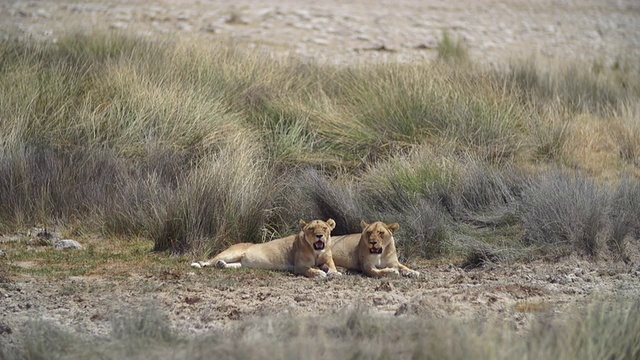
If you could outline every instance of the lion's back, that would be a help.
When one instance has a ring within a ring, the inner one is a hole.
[[[353,270],[360,270],[358,249],[358,245],[362,234],[352,234],[348,235],[332,236],[332,256],[334,261],[337,266]]]
[[[293,271],[293,245],[295,241],[296,235],[293,235],[273,240],[265,243],[255,244],[247,250],[242,263],[249,267],[266,269],[271,270],[284,270]]]

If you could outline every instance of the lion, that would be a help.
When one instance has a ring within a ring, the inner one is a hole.
[[[297,235],[293,235],[258,244],[248,243],[239,243],[231,246],[208,261],[191,263],[191,266],[198,268],[213,265],[218,268],[238,268],[243,267],[259,269],[290,271],[297,275],[303,275],[310,278],[325,277],[329,275],[339,275],[332,257],[332,239],[330,234],[336,225],[334,219],[329,219],[325,222],[320,220],[314,220],[308,223],[300,219],[301,230]]]
[[[383,222],[379,221],[369,224],[362,220],[361,225],[363,230],[361,234],[353,234],[334,237],[332,251],[333,259],[336,265],[351,270],[360,271],[368,276],[378,278],[390,275],[390,274],[397,275],[401,274],[410,277],[418,277],[420,273],[407,267],[399,262],[397,255],[393,234],[399,229],[399,223],[393,223],[388,225]]]

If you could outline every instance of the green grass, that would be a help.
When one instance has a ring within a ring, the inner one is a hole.
[[[169,271],[182,272],[184,265],[188,260],[181,256],[168,257],[152,251],[154,244],[148,240],[136,238],[132,239],[88,240],[84,241],[85,250],[56,251],[50,246],[32,245],[28,241],[11,242],[3,245],[2,249],[7,253],[0,269],[8,273],[30,275],[54,278],[67,278],[71,276],[104,276],[113,277],[128,276],[132,273],[139,272],[143,273]]]

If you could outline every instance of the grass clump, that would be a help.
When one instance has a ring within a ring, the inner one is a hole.
[[[329,177],[325,173],[309,168],[305,168],[291,173],[286,180],[278,201],[283,207],[275,211],[285,224],[297,224],[297,219],[319,219],[326,220],[330,218],[336,220],[336,226],[332,233],[334,235],[348,234],[361,232],[360,220],[367,215],[367,210],[361,205],[352,182],[342,179]],[[299,231],[298,226],[293,229],[287,229],[287,231]]]
[[[610,248],[615,256],[629,261],[627,248],[628,242],[632,239],[638,239],[640,236],[640,183],[629,178],[625,178],[620,183],[615,190],[611,198],[611,218],[612,222],[611,229],[611,235],[608,242]]]
[[[531,185],[523,191],[520,214],[525,230],[525,243],[531,246],[544,248],[553,252],[564,253],[576,251],[595,258],[603,248],[606,237],[605,231],[608,225],[609,207],[609,200],[608,193],[599,188],[594,181],[580,174],[572,174],[561,171],[551,171],[534,180]]]
[[[169,250],[177,252],[184,252],[188,250],[195,250],[199,252],[217,252],[233,243],[242,242],[254,242],[263,238],[262,228],[267,218],[266,209],[269,209],[274,186],[266,163],[262,162],[250,152],[251,145],[250,140],[238,139],[238,147],[239,151],[231,148],[209,156],[193,167],[184,182],[178,185],[175,195],[166,205],[166,217],[152,229],[155,242],[155,249],[159,251]]]
[[[441,39],[438,40],[437,47],[438,59],[442,61],[459,65],[469,63],[469,58],[468,50],[464,42],[459,38],[454,38],[448,31],[443,30]]]

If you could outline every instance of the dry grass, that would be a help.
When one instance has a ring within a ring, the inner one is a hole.
[[[147,358],[151,356],[161,359],[197,359],[214,355],[221,359],[291,359],[303,357],[311,359],[333,358],[344,359],[360,358],[381,359],[466,359],[470,357],[500,359],[526,358],[531,359],[582,359],[587,358],[632,359],[640,356],[640,343],[636,340],[640,328],[640,309],[637,301],[620,301],[608,305],[596,304],[589,307],[587,314],[557,319],[541,314],[530,332],[519,334],[509,324],[483,321],[461,323],[454,320],[375,316],[360,308],[346,309],[330,316],[305,318],[287,317],[272,318],[268,317],[245,321],[229,334],[215,333],[208,336],[188,337],[171,330],[162,314],[151,308],[138,312],[125,313],[114,316],[111,335],[105,339],[73,335],[47,321],[35,320],[26,328],[27,338],[23,348],[0,350],[3,359],[40,358],[90,359]],[[526,312],[534,309],[527,305]]]
[[[63,36],[57,44],[3,40],[0,44],[0,117],[2,141],[0,145],[0,231],[20,230],[35,223],[78,228],[84,233],[111,236],[138,236],[154,239],[156,250],[205,254],[239,241],[263,241],[290,231],[299,218],[333,217],[339,222],[338,233],[356,232],[360,219],[401,222],[408,255],[425,257],[442,256],[473,244],[506,247],[519,247],[518,229],[534,229],[543,218],[541,211],[517,218],[514,208],[526,208],[535,195],[539,173],[548,167],[573,168],[602,186],[604,195],[614,191],[609,185],[624,175],[637,175],[638,106],[640,75],[632,65],[609,69],[562,63],[557,69],[539,69],[534,62],[515,64],[509,69],[484,69],[465,58],[464,45],[444,33],[440,50],[443,60],[430,64],[386,64],[331,67],[295,60],[275,61],[263,55],[241,53],[229,43],[206,47],[185,43],[146,40],[114,32]],[[605,215],[592,232],[605,233],[612,220]],[[554,230],[544,243],[563,243],[566,239]],[[569,206],[568,199],[553,197],[552,209]],[[606,214],[610,203],[606,199],[596,205],[598,213]],[[470,237],[480,241],[457,246],[458,240]],[[485,229],[496,229],[493,239]],[[570,251],[592,249],[581,245]],[[521,194],[527,191],[528,196],[523,204]]]

